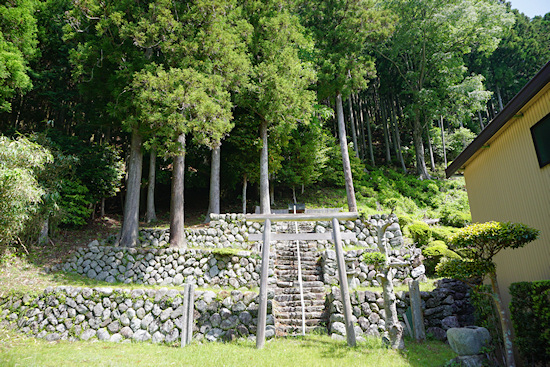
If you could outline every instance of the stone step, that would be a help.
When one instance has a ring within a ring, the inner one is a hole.
[[[324,283],[318,280],[309,281],[303,280],[302,282],[302,286],[305,292],[306,289],[310,290],[313,288],[320,288],[324,289]],[[297,280],[288,281],[284,281],[278,280],[277,284],[282,283],[283,285],[284,283],[283,288],[287,288],[292,287],[299,289],[299,284]]]
[[[294,251],[290,250],[277,250],[276,252],[277,256],[288,256],[297,257],[297,252],[295,249]],[[301,248],[300,254],[302,258],[303,257],[305,256],[312,257],[318,257],[317,251],[313,250],[309,251]]]
[[[276,318],[276,322],[280,325],[295,326],[301,326],[302,324],[301,316],[298,317],[300,318]],[[314,326],[319,325],[321,324],[323,320],[319,318],[313,318],[311,319],[306,319],[305,322],[306,326]]]
[[[301,325],[297,327],[293,325],[276,325],[276,335],[279,336],[297,335],[301,335],[302,331]],[[329,334],[327,330],[324,326],[317,325],[315,326],[305,326],[305,332],[307,333],[318,332],[323,335]]]
[[[275,315],[294,314],[299,314],[301,318],[301,314],[302,310],[301,306],[283,306],[279,305],[275,307],[273,312]],[[319,315],[315,317],[321,317],[321,315],[324,311],[325,307],[324,305],[313,306],[309,306],[305,305],[306,315]]]
[[[299,293],[282,293],[277,294],[277,292],[276,292],[274,300],[280,303],[284,302],[295,301],[299,302],[300,301],[300,297]],[[312,300],[323,300],[323,303],[325,298],[325,293],[304,293],[304,299],[305,301]]]
[[[279,308],[292,307],[296,308],[297,307],[301,308],[301,302],[299,298],[297,299],[299,300],[295,300],[277,301],[276,299],[277,306],[275,306]],[[304,299],[304,304],[306,308],[309,307],[320,307],[324,308],[325,306],[325,300],[324,298],[322,299]]]
[[[276,295],[279,294],[299,294],[299,289],[297,288],[275,288],[274,290]],[[309,287],[308,289],[304,288],[304,297],[306,293],[309,294],[322,294],[324,297],[324,287]]]
[[[275,269],[275,274],[278,276],[290,276],[292,275],[297,276],[298,272],[297,266],[296,268],[286,269]],[[317,269],[305,268],[306,269],[301,269],[302,276],[303,275],[320,275],[320,273]]]
[[[301,321],[302,316],[302,312],[280,312],[278,311],[273,313],[274,317],[282,324],[293,324],[288,320],[297,320]],[[320,320],[324,314],[321,312],[306,312],[304,316],[305,316],[306,324],[308,320]]]
[[[285,274],[277,275],[277,279],[280,281],[287,281],[285,282],[293,281],[298,282],[298,272],[291,274]],[[303,282],[320,281],[320,276],[316,274],[306,274],[302,273],[302,278]]]
[[[297,271],[297,263],[295,264],[290,264],[288,265],[277,263],[275,269],[276,273],[278,270],[279,272],[288,271]],[[310,266],[306,267],[302,266],[302,270],[314,270],[319,272],[321,271],[321,267],[317,265],[313,266]]]
[[[278,268],[280,264],[281,265],[288,265],[297,266],[298,262],[297,263],[297,259],[277,259],[275,262],[275,267]],[[314,267],[318,264],[316,260],[302,260],[300,265],[305,266]]]
[[[276,260],[277,261],[285,260],[289,261],[293,261],[297,262],[298,261],[297,256],[291,255],[277,255]],[[301,262],[312,262],[317,263],[317,258],[314,256],[301,256]]]

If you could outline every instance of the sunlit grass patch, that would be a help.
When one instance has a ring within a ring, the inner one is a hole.
[[[344,341],[336,341],[327,336],[314,335],[303,337],[273,339],[267,342],[263,350],[256,350],[254,341],[240,341],[232,343],[194,343],[184,348],[155,345],[147,343],[129,343],[115,344],[104,342],[49,342],[21,336],[12,332],[0,331],[0,366],[73,366],[77,365],[110,366],[275,366],[369,366],[386,367],[416,366],[421,367],[440,366],[455,356],[448,346],[439,342],[429,341],[421,345],[407,340],[407,350],[401,352],[387,349],[379,339],[369,339],[353,348],[348,347]]]

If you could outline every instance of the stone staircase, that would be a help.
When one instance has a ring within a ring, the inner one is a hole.
[[[275,319],[276,334],[280,336],[302,334],[302,310],[298,278],[298,262],[296,241],[290,242],[280,242],[276,244],[275,269],[276,282],[275,287],[275,296],[273,306],[273,312]],[[326,324],[325,309],[325,290],[321,275],[321,268],[317,261],[317,252],[315,242],[309,242],[300,241],[300,248],[305,314],[306,333],[321,327]]]

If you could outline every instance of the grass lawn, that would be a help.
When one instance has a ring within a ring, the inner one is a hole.
[[[242,341],[231,343],[217,343],[193,344],[184,348],[173,347],[143,343],[130,343],[114,344],[106,342],[69,342],[65,341],[51,342],[26,337],[16,333],[0,330],[0,366],[146,366],[278,366],[368,366],[385,367],[416,366],[420,367],[441,366],[456,356],[448,346],[438,341],[429,341],[423,344],[418,344],[410,340],[406,341],[407,350],[400,352],[384,348],[378,339],[370,339],[354,348],[348,348],[345,342],[333,340],[327,336],[314,335],[305,337],[268,340],[263,350],[255,350],[255,343],[251,341]]]

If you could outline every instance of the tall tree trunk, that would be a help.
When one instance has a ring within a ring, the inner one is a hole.
[[[336,110],[337,114],[339,138],[341,151],[342,156],[346,190],[347,195],[348,209],[351,212],[357,212],[357,207],[353,183],[352,173],[349,158],[343,112],[342,100],[342,96],[340,92],[338,92],[336,98]]]
[[[444,164],[446,168],[448,163],[447,164],[446,148],[445,133],[444,128],[443,117],[441,114],[440,119],[440,125],[442,144],[443,150]]]
[[[400,133],[397,120],[397,101],[395,101],[392,105],[392,109],[393,111],[392,116],[394,128],[395,136],[395,144],[397,156],[401,165],[402,169],[405,174],[407,174],[407,169],[404,160],[402,152],[401,143]]]
[[[247,191],[248,181],[246,172],[243,176],[243,180],[242,197],[242,213],[245,214],[247,213]]]
[[[428,172],[425,161],[424,153],[423,138],[422,140],[423,131],[422,126],[420,122],[420,116],[417,114],[414,119],[413,134],[413,142],[415,147],[416,159],[416,165],[417,173],[421,180],[428,179],[432,179]]]
[[[513,349],[512,336],[511,329],[508,322],[508,317],[506,316],[506,312],[500,294],[499,284],[498,284],[496,272],[492,272],[488,274],[491,282],[493,293],[493,299],[497,308],[499,315],[503,336],[503,340],[505,349],[505,353],[506,363],[507,367],[515,367],[515,361]]]
[[[431,142],[431,138],[430,134],[429,125],[426,125],[426,130],[428,145],[429,149],[430,161],[432,171],[435,172],[436,169],[435,164],[434,156],[433,152],[433,148]]]
[[[491,120],[495,118],[495,116],[497,113],[495,106],[495,104],[492,98],[489,101],[490,105],[489,105],[491,108]]]
[[[271,212],[270,204],[269,185],[269,177],[268,154],[268,125],[267,121],[262,120],[260,127],[260,135],[262,142],[262,147],[260,159],[260,210],[261,214],[270,214]]]
[[[350,124],[352,135],[353,146],[355,153],[356,157],[360,157],[359,156],[357,141],[357,136],[355,122],[353,110],[352,96],[351,93],[348,99],[349,109],[350,120]]]
[[[128,178],[126,184],[127,185],[122,226],[121,233],[120,246],[127,247],[131,247],[135,246],[138,238],[139,217],[140,188],[142,172],[142,165],[143,155],[141,150],[142,144],[142,138],[138,131],[134,128],[132,132],[130,154],[128,168]]]
[[[503,103],[501,94],[500,89],[497,82],[496,87],[496,91],[499,107],[499,111],[502,111],[503,109]]]
[[[366,118],[367,134],[368,140],[369,154],[371,162],[372,167],[376,167],[376,165],[373,150],[373,145],[371,129],[370,122],[371,118],[370,117],[368,109],[366,112]]]
[[[477,116],[479,120],[479,125],[481,128],[481,130],[485,129],[485,125],[483,125],[483,118],[481,116],[481,111],[477,111]]]
[[[221,155],[221,144],[212,150],[211,159],[210,191],[209,196],[209,207],[206,221],[209,221],[209,214],[220,214],[220,177]]]
[[[361,141],[360,142],[361,151],[360,156],[361,160],[364,162],[366,158],[366,144],[365,133],[364,122],[363,109],[361,99],[359,95],[357,95],[359,94],[355,95],[356,100],[356,104],[355,104],[357,109],[358,121],[360,136]]]
[[[185,161],[185,147],[186,141],[185,134],[180,134],[177,139],[177,141],[180,145],[178,154],[174,156],[172,180],[171,191],[170,220],[170,247],[184,247],[185,243],[184,228],[184,183]]]
[[[157,220],[155,208],[155,191],[156,169],[156,159],[157,153],[156,148],[152,148],[150,154],[148,184],[147,198],[146,219],[146,223],[156,222]]]
[[[386,163],[388,166],[391,162],[391,153],[389,136],[386,112],[384,105],[382,101],[378,96],[378,93],[376,99],[379,101],[378,104],[380,112],[380,120],[382,124],[383,128],[383,133],[385,145],[386,159]]]
[[[105,216],[105,198],[101,198],[100,209],[100,216],[103,217]]]

